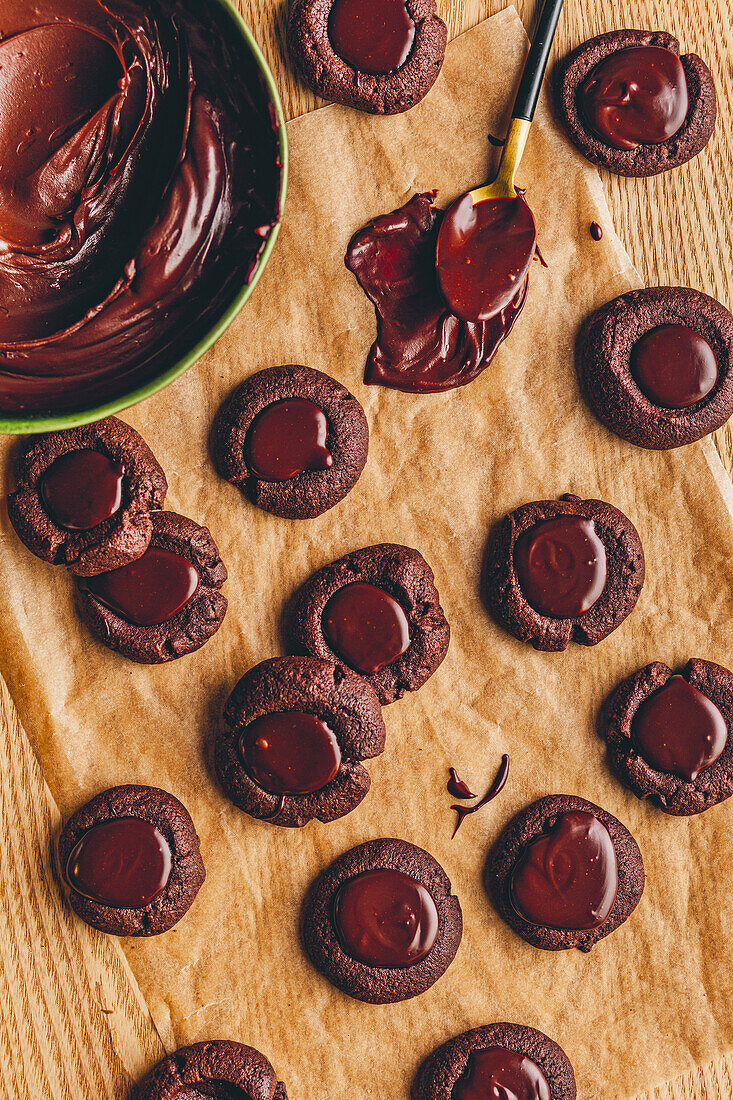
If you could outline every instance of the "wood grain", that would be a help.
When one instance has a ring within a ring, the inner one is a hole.
[[[130,1084],[162,1054],[162,1046],[117,940],[89,930],[67,907],[55,873],[53,845],[61,824],[60,815],[47,788],[4,683],[0,679],[0,808],[2,815],[0,845],[0,1098],[9,1100],[115,1100],[128,1094]]]
[[[116,940],[92,933],[67,908],[53,867],[52,844],[61,822],[4,684],[0,679],[0,801],[3,827],[0,833],[0,1100],[116,1100],[128,1094],[130,1084],[162,1054],[162,1046]],[[720,116],[715,136],[704,154],[675,172],[643,182],[606,176],[604,182],[614,223],[645,283],[693,285],[730,306],[733,298],[733,153],[733,0],[567,0],[555,50],[559,55],[599,31],[625,26],[669,30],[680,38],[684,52],[697,51],[712,68],[719,94]],[[273,69],[289,119],[314,108],[319,102],[292,74],[283,38],[287,0],[239,0],[239,5]],[[733,1100],[733,1058],[723,1058],[639,1098],[643,1100]],[[453,37],[506,5],[499,0],[438,0]],[[727,427],[717,433],[716,444],[729,473],[733,473],[733,436]],[[536,13],[535,0],[518,0],[516,6],[529,29]]]

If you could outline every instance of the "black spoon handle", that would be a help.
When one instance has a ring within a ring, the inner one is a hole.
[[[512,118],[532,121],[534,115],[552,44],[563,4],[563,0],[545,0],[534,37],[528,54],[512,113]]]

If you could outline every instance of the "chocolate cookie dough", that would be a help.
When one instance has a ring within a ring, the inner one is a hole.
[[[102,792],[73,814],[63,829],[58,842],[58,855],[61,872],[69,888],[69,901],[74,911],[88,924],[104,932],[124,936],[152,936],[168,931],[181,919],[191,906],[205,878],[205,872],[194,825],[185,807],[171,795],[154,787],[125,785]]]
[[[587,403],[602,422],[623,439],[648,449],[669,449],[691,443],[720,428],[733,413],[733,316],[718,301],[694,289],[675,287],[658,287],[629,292],[608,303],[591,316],[581,331],[577,352],[578,380]]]
[[[622,782],[640,798],[652,798],[664,812],[678,817],[697,814],[727,799],[733,792],[733,742],[730,737],[733,720],[733,673],[717,664],[699,659],[691,659],[680,674],[660,662],[654,662],[639,670],[620,684],[605,703],[599,721],[600,732],[607,742],[611,766]]]
[[[163,507],[167,490],[166,477],[147,444],[133,428],[111,416],[92,425],[55,432],[31,439],[23,448],[16,463],[16,488],[8,497],[9,518],[20,540],[39,558],[53,564],[63,564],[78,576],[89,576],[114,569],[138,558],[146,551],[153,531],[150,513]]]
[[[642,896],[645,879],[642,855],[632,835],[616,818],[592,803],[574,796],[556,795],[539,799],[520,812],[506,827],[490,851],[485,868],[485,886],[500,915],[515,932],[532,945],[549,951],[576,947],[585,952],[628,919]]]
[[[484,593],[489,610],[498,623],[521,641],[530,642],[537,650],[558,651],[566,649],[571,640],[588,646],[597,644],[619,626],[635,607],[645,578],[644,555],[636,528],[622,512],[600,500],[583,500],[568,493],[557,501],[531,502],[520,507],[495,526],[489,538],[484,573]]]
[[[365,679],[327,661],[311,657],[286,657],[267,660],[249,671],[237,684],[225,707],[224,724],[216,739],[215,760],[219,781],[232,802],[252,816],[281,826],[300,827],[315,817],[326,823],[350,813],[363,799],[370,789],[370,778],[361,761],[380,755],[385,746],[385,728],[377,695]]]
[[[269,512],[288,518],[313,518],[325,512],[344,499],[358,481],[368,458],[369,426],[360,403],[347,389],[325,374],[303,366],[283,366],[264,370],[248,378],[226,401],[215,420],[212,443],[215,462],[222,477],[241,488],[252,503]]]
[[[421,994],[443,975],[456,954],[462,935],[462,916],[458,899],[451,894],[451,882],[437,861],[423,849],[398,839],[377,839],[350,849],[329,866],[313,883],[304,901],[302,930],[305,949],[314,965],[331,983],[353,998],[374,1004],[395,1003]]]
[[[679,42],[667,33],[626,29],[605,33],[577,47],[558,69],[555,98],[559,115],[571,140],[589,161],[618,175],[638,177],[651,176],[679,166],[697,155],[707,145],[714,128],[717,111],[716,91],[709,69],[696,54],[679,55]]]
[[[450,629],[442,609],[431,569],[418,551],[394,544],[383,544],[355,551],[316,572],[295,595],[288,612],[287,632],[292,643],[297,649],[357,672],[373,685],[382,704],[386,705],[421,687],[444,660],[449,645]]]
[[[182,1048],[162,1060],[148,1076],[138,1085],[133,1094],[134,1100],[190,1100],[201,1096],[241,1098],[248,1100],[288,1100],[285,1085],[278,1081],[274,1070],[267,1058],[255,1049],[229,1040],[212,1040]]]
[[[412,1100],[488,1100],[492,1097],[515,1097],[519,1100],[576,1100],[576,1087],[572,1065],[560,1046],[540,1031],[527,1026],[508,1023],[495,1023],[468,1031],[444,1043],[423,1064],[411,1092]]]
[[[324,98],[374,114],[394,114],[407,111],[425,97],[439,75],[447,43],[447,27],[437,15],[435,0],[291,0],[288,30],[289,49],[305,80],[316,93]]]
[[[142,664],[158,664],[179,658],[200,648],[219,628],[226,614],[227,601],[220,590],[227,577],[227,572],[210,532],[189,519],[172,512],[157,512],[152,517],[153,530],[149,547],[141,558],[119,569],[77,582],[77,603],[81,617],[101,642],[131,660]]]

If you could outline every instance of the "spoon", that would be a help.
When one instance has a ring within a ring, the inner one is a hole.
[[[510,128],[495,181],[460,196],[446,211],[438,236],[436,265],[441,291],[452,311],[465,321],[474,322],[486,321],[498,314],[515,298],[527,275],[536,247],[536,228],[531,210],[515,186],[515,175],[523,154],[536,108],[563,0],[545,0],[515,100]]]

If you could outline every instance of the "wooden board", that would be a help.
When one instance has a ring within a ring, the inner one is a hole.
[[[65,906],[55,874],[51,848],[61,822],[4,685],[0,680],[0,1004],[0,1100],[117,1100],[128,1095],[131,1083],[162,1055],[162,1046],[117,942],[87,929]],[[702,156],[673,173],[643,181],[604,177],[615,226],[646,283],[689,285],[710,293],[730,308],[733,294],[733,0],[567,0],[555,50],[560,55],[591,35],[623,26],[668,30],[680,38],[685,52],[697,51],[711,67],[719,93],[720,115],[715,136]],[[272,66],[289,119],[320,105],[293,75],[287,59],[283,33],[288,0],[239,0],[239,5]],[[695,1071],[638,1100],[733,1100],[733,1059],[729,1057]],[[505,6],[502,0],[438,0],[452,37]],[[733,434],[728,426],[717,434],[716,444],[729,473],[733,475]],[[529,30],[536,13],[536,0],[517,0],[516,5]]]

